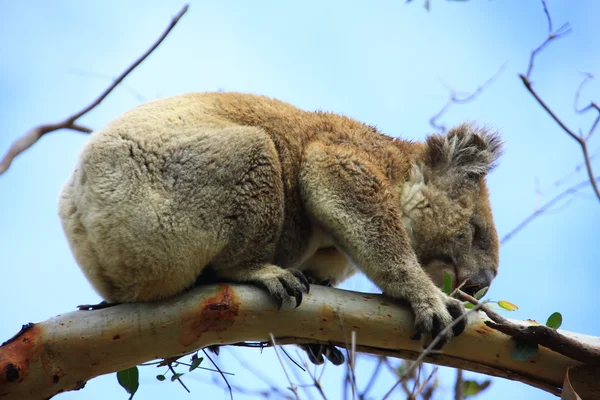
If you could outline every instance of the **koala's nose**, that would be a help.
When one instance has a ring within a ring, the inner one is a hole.
[[[495,272],[490,269],[483,269],[473,276],[462,286],[461,290],[470,295],[474,295],[478,291],[483,288],[490,286],[495,276]]]

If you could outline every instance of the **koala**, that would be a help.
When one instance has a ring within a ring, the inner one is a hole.
[[[498,272],[499,244],[490,207],[485,179],[502,151],[498,134],[464,123],[443,135],[433,134],[421,143],[387,137],[373,127],[335,113],[303,111],[284,102],[262,96],[236,93],[193,93],[149,102],[128,111],[91,136],[81,153],[75,170],[62,190],[59,203],[59,215],[74,257],[95,290],[108,302],[148,302],[169,298],[191,287],[208,270],[221,280],[252,283],[263,287],[279,306],[289,296],[299,305],[311,282],[335,285],[360,270],[389,297],[407,302],[414,312],[416,333],[437,335],[465,312],[461,303],[441,292],[444,273],[449,273],[456,285],[463,283],[464,290],[472,292],[489,285]],[[340,351],[332,356],[323,345],[306,345],[312,362],[322,363],[324,355],[339,364]],[[466,327],[464,319],[441,337],[438,349]]]

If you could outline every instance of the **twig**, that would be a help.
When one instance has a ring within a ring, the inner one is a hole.
[[[379,374],[379,372],[383,364],[384,360],[385,357],[381,356],[378,357],[378,362],[376,366],[371,374],[371,376],[364,390],[358,396],[359,400],[365,400],[368,393],[372,388]]]
[[[282,351],[293,364],[294,364],[300,369],[304,372],[306,372],[304,368],[295,360],[293,359],[283,347],[280,347]]]
[[[408,399],[406,400],[415,400],[415,396],[417,392],[417,388],[421,386],[420,385],[421,374],[423,370],[424,366],[422,362],[418,365],[418,368],[416,376],[414,380],[412,389],[408,394]]]
[[[586,142],[590,138],[598,125],[600,121],[600,107],[596,103],[592,101],[586,106],[582,108],[578,108],[578,103],[580,96],[581,92],[586,84],[593,79],[594,79],[594,75],[590,73],[584,72],[583,73],[585,77],[579,86],[576,92],[574,102],[574,106],[575,112],[579,114],[583,114],[591,110],[595,110],[598,113],[588,132],[588,133],[585,137]]]
[[[290,390],[294,393],[296,400],[300,400],[296,386],[293,384],[288,374],[282,359],[278,351],[276,342],[274,337],[272,333],[269,333],[270,337],[273,344],[273,347],[276,355],[279,361],[283,371],[290,385]]]
[[[235,374],[230,372],[220,371],[219,370],[205,367],[198,366],[194,368],[208,371],[212,372],[221,373],[226,375],[235,376]],[[180,361],[176,361],[177,363],[185,366],[189,367],[193,366],[191,364]],[[143,365],[152,365],[150,364],[140,364]]]
[[[230,396],[230,399],[233,400],[233,392],[232,388],[223,372],[219,367],[213,360],[209,355],[205,349],[202,349],[202,351],[222,377],[228,388]]]
[[[305,368],[313,382],[314,387],[315,387],[321,396],[323,400],[328,400],[326,394],[325,394],[322,386],[320,381],[321,380],[316,378],[316,365],[314,366],[315,370],[315,372],[311,372],[310,367],[306,361],[304,361],[304,364]]]
[[[438,370],[438,367],[433,367],[430,373],[427,377],[416,390],[411,393],[411,395],[410,399],[412,400],[416,400],[417,396],[422,393]]]
[[[456,377],[454,391],[454,400],[463,400],[463,370],[459,368],[455,370],[457,373]]]
[[[570,33],[571,31],[568,23],[563,24],[558,30],[553,31],[552,22],[545,0],[541,0],[548,22],[548,35],[542,44],[531,52],[527,73],[519,75],[525,87],[548,114],[562,129],[580,145],[585,162],[589,180],[599,201],[600,201],[600,189],[596,183],[589,155],[586,138],[582,135],[577,134],[567,127],[565,123],[556,115],[533,88],[530,79],[536,57],[549,43],[556,39],[561,38]],[[589,137],[600,119],[600,115],[591,127]],[[580,90],[583,84],[582,82],[578,90]]]
[[[534,220],[549,209],[551,207],[568,195],[575,193],[582,188],[590,184],[590,180],[585,180],[563,191],[542,206],[536,210],[521,222],[501,239],[500,243],[505,244],[509,240],[516,234],[523,229]],[[593,182],[600,181],[600,177],[596,177]]]
[[[175,378],[188,393],[192,393],[190,391],[180,378],[181,377],[178,377],[176,372],[173,368],[171,363],[169,363],[168,366],[168,368],[171,372]]]
[[[430,354],[433,349],[438,343],[444,335],[452,329],[458,323],[476,311],[484,305],[482,303],[477,304],[459,317],[455,319],[440,332],[431,342],[427,347],[419,356],[410,367],[407,368],[402,377],[409,376],[419,364],[423,361],[426,356]],[[396,383],[386,394],[383,398],[384,400],[389,397],[400,382],[402,378],[396,382]],[[463,293],[461,290],[455,290],[459,293]]]
[[[15,158],[34,144],[44,135],[62,129],[68,129],[85,133],[91,133],[92,129],[76,123],[77,120],[100,104],[113,90],[117,86],[159,46],[175,26],[188,9],[188,5],[185,5],[171,21],[167,28],[155,43],[120,75],[114,80],[112,84],[108,87],[89,105],[78,112],[57,123],[46,124],[40,125],[31,129],[13,143],[0,162],[0,175],[4,173],[8,169]]]
[[[430,118],[430,125],[441,132],[446,132],[446,125],[440,125],[437,121],[442,115],[448,111],[452,104],[462,104],[467,103],[473,100],[495,81],[505,68],[506,62],[489,78],[481,85],[477,87],[474,91],[470,93],[460,92],[448,87],[450,91],[450,97],[440,111]]]
[[[555,121],[566,133],[580,144],[585,162],[589,180],[599,201],[600,201],[600,190],[594,178],[594,174],[592,168],[586,140],[582,137],[576,134],[567,127],[540,97],[536,91],[532,87],[531,83],[527,77],[521,74],[520,76],[525,86],[538,102]]]
[[[259,370],[249,365],[247,361],[238,354],[232,351],[230,353],[242,367],[250,372],[257,378],[263,382],[267,387],[268,385],[270,391],[278,394],[284,396],[288,395],[283,390],[278,387],[276,383],[272,382],[268,377],[259,372]],[[270,345],[270,343],[264,342],[252,343],[245,343],[244,342],[245,346],[243,346],[239,343],[235,344],[236,346],[246,347],[263,348]]]
[[[516,338],[521,339],[529,343],[543,346],[558,353],[584,363],[591,365],[600,365],[600,348],[585,345],[578,341],[567,337],[563,335],[556,330],[543,325],[538,325],[522,326],[514,323],[499,315],[484,304],[479,302],[473,297],[459,290],[458,296],[461,300],[470,302],[483,310],[492,321],[485,321],[486,325],[510,336]]]
[[[554,31],[551,17],[546,4],[545,0],[541,0],[543,6],[544,12],[546,16],[548,25],[548,34],[545,40],[535,49],[531,53],[527,71],[526,76],[528,80],[530,78],[537,55],[551,42],[556,39],[563,37],[572,32],[572,30],[569,25],[569,23],[564,23],[561,27]]]
[[[357,391],[355,366],[356,364],[356,331],[352,330],[351,335],[351,350],[349,356],[349,364],[348,366],[351,372],[352,380],[352,398],[356,400]]]

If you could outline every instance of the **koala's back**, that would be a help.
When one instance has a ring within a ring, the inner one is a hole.
[[[329,113],[302,111],[286,103],[260,96],[231,93],[187,94],[151,102],[129,111],[92,135],[81,154],[77,168],[61,194],[60,214],[66,234],[76,259],[88,279],[104,299],[115,302],[155,300],[172,296],[190,286],[207,265],[233,270],[238,262],[252,265],[252,259],[269,261],[284,267],[297,265],[325,243],[315,243],[312,224],[304,213],[297,180],[304,149],[311,141],[318,140],[366,147],[374,153],[391,140],[365,125],[348,118]]]

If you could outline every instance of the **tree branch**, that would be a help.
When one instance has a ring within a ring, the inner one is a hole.
[[[522,221],[518,225],[505,235],[504,235],[500,241],[501,244],[504,244],[525,227],[542,214],[547,211],[553,206],[561,200],[567,196],[574,194],[581,189],[591,184],[589,180],[584,181],[579,183],[564,190],[540,207],[535,210],[535,211]],[[593,182],[600,181],[600,177],[596,177]]]
[[[15,157],[19,155],[33,145],[44,135],[62,129],[68,129],[86,133],[91,133],[92,129],[75,123],[80,118],[96,107],[137,67],[159,46],[175,26],[188,9],[188,5],[185,5],[171,21],[169,25],[155,43],[143,54],[136,60],[122,73],[114,80],[112,84],[108,87],[90,104],[78,112],[57,123],[45,124],[32,128],[20,138],[15,141],[8,150],[0,162],[0,175],[7,171]]]
[[[472,101],[477,97],[498,78],[505,68],[506,64],[505,62],[491,77],[472,92],[468,93],[464,92],[460,92],[446,85],[450,92],[449,98],[442,108],[434,115],[430,118],[429,122],[432,127],[443,133],[446,131],[446,126],[438,123],[438,119],[448,111],[452,104],[464,104]]]
[[[482,309],[492,321],[485,321],[485,325],[518,339],[524,340],[529,343],[541,345],[559,353],[567,356],[582,363],[594,366],[600,366],[600,347],[596,345],[588,346],[584,345],[576,339],[562,334],[558,330],[539,324],[533,324],[525,325],[513,322],[503,317],[473,297],[461,291],[458,291],[458,297],[464,301],[468,301]]]
[[[356,351],[416,360],[422,349],[419,341],[412,340],[414,320],[409,308],[393,304],[392,300],[384,296],[313,286],[298,309],[289,304],[279,311],[264,290],[244,285],[202,286],[165,302],[125,304],[100,310],[69,312],[31,326],[0,347],[0,396],[3,400],[27,398],[46,398],[60,392],[82,388],[87,380],[159,358],[168,358],[189,353],[212,344],[226,344],[244,341],[268,342],[271,331],[279,344],[318,342],[344,345],[345,332],[340,329],[340,319],[344,326],[356,331]],[[542,346],[533,362],[519,362],[510,357],[515,344],[510,337],[487,326],[490,321],[482,312],[472,314],[469,325],[463,334],[455,339],[440,352],[432,352],[423,360],[435,364],[455,367],[520,381],[555,394],[559,394],[567,368],[581,363]],[[600,338],[561,332],[585,346],[600,348]]]
[[[558,30],[553,31],[552,24],[552,20],[546,4],[545,0],[541,0],[548,23],[548,35],[542,44],[531,52],[529,63],[526,74],[519,75],[525,87],[556,123],[571,137],[580,145],[585,163],[590,182],[599,201],[600,201],[600,190],[595,180],[588,149],[586,137],[577,134],[566,126],[566,125],[550,108],[533,88],[530,78],[537,55],[549,44],[554,40],[561,38],[570,33],[571,31],[568,23],[563,24]],[[592,102],[588,107],[580,111],[585,111],[590,107],[596,109],[599,113],[598,117],[591,127],[587,139],[591,135],[600,119],[600,109]],[[575,100],[577,102],[580,91],[586,80],[580,85],[576,93]]]

